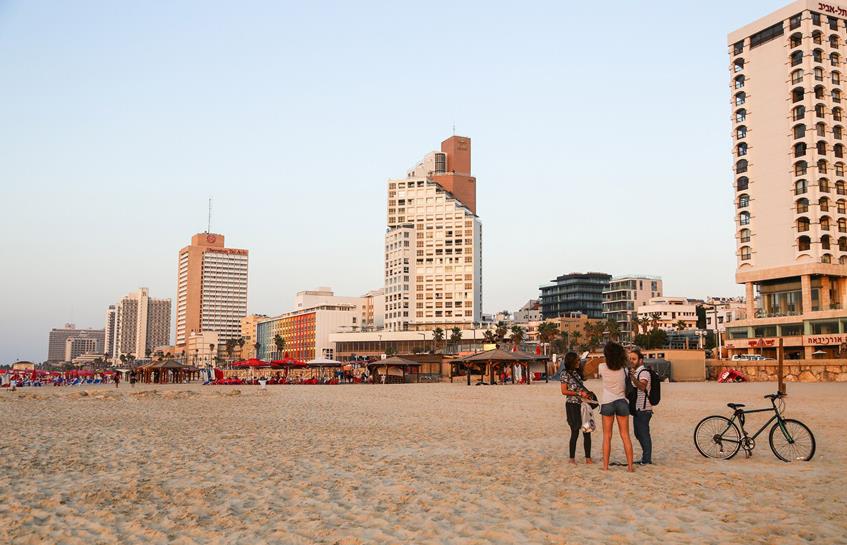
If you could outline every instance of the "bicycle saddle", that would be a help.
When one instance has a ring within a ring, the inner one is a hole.
[[[735,403],[728,403],[727,406],[732,409],[735,409],[745,407],[745,404]]]

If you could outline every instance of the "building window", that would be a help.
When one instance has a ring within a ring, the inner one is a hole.
[[[737,204],[738,208],[745,208],[749,206],[749,195],[745,194],[743,194],[739,196]]]
[[[793,127],[793,137],[796,139],[801,139],[805,137],[806,129],[805,124],[798,124]]]
[[[817,104],[815,107],[816,118],[824,118],[825,116],[825,106],[822,104]]]
[[[831,92],[831,97],[833,102],[838,103],[842,102],[841,101],[841,91],[837,89],[833,89]]]
[[[797,157],[801,157],[806,155],[806,144],[803,142],[799,142],[794,145],[794,156]]]
[[[784,34],[783,22],[781,21],[761,31],[754,34],[750,37],[750,49],[754,48],[778,37]]]
[[[797,66],[802,64],[803,58],[803,52],[799,50],[791,53],[790,58],[791,66]],[[736,60],[736,72],[740,71],[739,70],[738,65]],[[741,64],[741,68],[743,68],[743,61]],[[744,59],[739,59],[742,60]]]
[[[823,58],[823,51],[819,49],[815,49],[814,51],[813,49],[813,61],[819,63],[821,63]]]
[[[802,83],[803,77],[803,69],[795,69],[791,74],[791,84],[798,84]],[[738,88],[738,78],[742,78],[745,76],[738,76],[736,79],[736,88]],[[743,85],[743,78],[742,80],[742,87]]]
[[[735,73],[742,71],[744,67],[744,58],[740,58],[735,60],[733,64],[734,70]],[[800,57],[802,63],[802,52],[800,52]],[[792,66],[794,65],[793,63]]]
[[[833,137],[834,138],[838,140],[842,140],[843,130],[841,126],[834,126],[832,131]]]
[[[836,189],[836,193],[839,195],[843,195],[847,194],[847,189],[845,189],[845,185],[844,181],[839,181],[835,183]]]
[[[734,55],[738,55],[742,53],[743,51],[743,41],[739,41],[734,44],[733,49],[733,53]]]
[[[826,137],[826,127],[825,123],[821,122],[820,122],[816,124],[816,133],[818,137]]]
[[[815,12],[811,12],[812,25],[819,26],[821,25],[821,16],[820,14]],[[817,31],[814,33],[820,36],[820,32]]]
[[[739,126],[736,130],[736,137],[737,139],[741,139],[745,138],[747,133],[747,129],[746,126],[741,125],[743,126]]]
[[[751,259],[751,250],[749,246],[742,246],[740,249],[740,259],[743,261],[747,261]]]
[[[794,174],[797,175],[805,175],[807,172],[807,162],[805,161],[799,161],[795,163],[794,168]]]
[[[836,71],[833,71],[831,75],[831,83],[835,85],[840,85],[840,73]]]
[[[795,182],[795,195],[804,194],[807,192],[807,181],[804,179],[800,179]]]
[[[841,121],[842,119],[842,111],[840,107],[834,107],[832,110],[832,115],[834,120],[837,121]]]
[[[796,201],[796,213],[807,213],[809,206],[809,201],[805,198],[801,198]]]
[[[741,243],[746,243],[750,242],[751,233],[750,230],[745,228],[746,229],[741,229],[740,233],[739,234],[739,238]]]
[[[824,73],[823,69],[819,67],[815,67],[814,70],[814,77],[815,81],[824,81]]]
[[[832,261],[832,256],[829,254],[825,254],[821,256],[821,262],[823,263],[830,264]]]
[[[820,220],[820,229],[824,231],[829,231],[830,229],[830,218],[827,216],[822,216]]]
[[[818,182],[818,189],[820,192],[824,192],[828,193],[830,191],[829,184],[828,180],[825,178],[821,178]]]
[[[736,173],[739,174],[744,173],[747,171],[748,167],[748,163],[746,159],[743,159],[736,162]]]
[[[739,224],[742,225],[749,225],[750,221],[750,213],[745,211],[739,214]]]
[[[797,232],[805,232],[809,231],[810,224],[809,219],[805,217],[797,218]]]
[[[746,156],[747,152],[747,144],[743,142],[737,145],[737,152],[738,156]]]
[[[826,197],[822,197],[819,201],[819,210],[822,211],[829,211],[829,199]]]
[[[833,147],[835,157],[839,158],[843,158],[843,145],[841,144],[836,144]]]
[[[827,172],[827,164],[826,160],[822,159],[819,159],[817,163],[817,169],[819,174],[826,174]]]
[[[838,31],[838,19],[830,16],[826,18],[828,23],[830,30]],[[837,37],[833,36],[830,37],[830,41],[832,44],[832,38],[836,38],[836,41]],[[835,46],[834,44],[833,47],[837,47],[837,42]]]
[[[745,176],[741,176],[737,181],[737,188],[736,186],[737,191],[746,190],[748,189],[749,181],[747,177]]]
[[[790,46],[791,48],[798,47],[802,45],[802,34],[800,33],[795,33],[790,36]]]
[[[814,94],[815,98],[821,100],[825,98],[825,91],[824,87],[819,85],[814,88]],[[801,93],[800,99],[802,100],[802,95]],[[795,102],[797,101],[796,99]]]
[[[831,53],[829,57],[831,66],[836,67],[838,67],[840,62],[840,58],[839,54],[835,53]]]
[[[847,214],[847,205],[844,200],[839,200],[836,204],[836,209],[837,213],[842,214]],[[839,229],[840,231],[840,226],[842,221],[846,221],[844,219],[840,219],[839,222]]]
[[[794,107],[792,111],[793,115],[793,120],[795,121],[803,119],[805,116],[805,107],[801,105]],[[744,110],[739,110],[742,111]]]
[[[839,250],[839,251],[843,252],[847,252],[847,237],[840,237],[838,242]]]
[[[810,251],[810,238],[807,236],[800,236],[798,239],[798,251]]]
[[[793,30],[799,28],[801,24],[801,14],[798,14],[791,17],[789,23],[790,21],[790,30]],[[799,34],[796,35],[799,36]]]
[[[818,155],[825,155],[826,153],[826,142],[824,141],[818,141],[816,145],[816,150]]]
[[[735,95],[735,104],[736,106],[740,106],[744,104],[746,96],[744,92],[740,92]]]

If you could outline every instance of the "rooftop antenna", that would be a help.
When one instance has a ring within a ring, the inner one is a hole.
[[[452,133],[454,137],[456,133],[456,131],[455,122],[453,122],[452,129]]]
[[[208,202],[208,216],[207,229],[207,233],[211,233],[211,223],[212,203],[212,199],[213,198],[209,197]]]

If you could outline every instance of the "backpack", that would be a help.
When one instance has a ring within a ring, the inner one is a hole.
[[[641,372],[648,372],[650,377],[650,388],[646,393],[646,397],[652,406],[655,406],[659,404],[661,400],[661,379],[653,368],[646,368]]]

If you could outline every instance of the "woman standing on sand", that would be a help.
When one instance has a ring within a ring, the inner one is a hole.
[[[569,463],[576,464],[575,456],[578,437],[582,427],[581,405],[582,398],[589,399],[590,393],[584,385],[579,367],[580,363],[579,356],[573,352],[568,352],[564,357],[564,368],[561,374],[561,394],[566,396],[565,407],[567,422],[570,428],[569,453]],[[583,439],[586,464],[592,464],[591,453],[591,434],[583,432]]]
[[[633,449],[629,433],[629,405],[625,395],[628,377],[627,370],[628,356],[622,345],[612,342],[608,342],[604,349],[606,363],[601,363],[598,369],[603,385],[603,397],[600,411],[603,423],[603,469],[608,471],[613,425],[616,420],[626,456],[628,471],[633,472]]]

